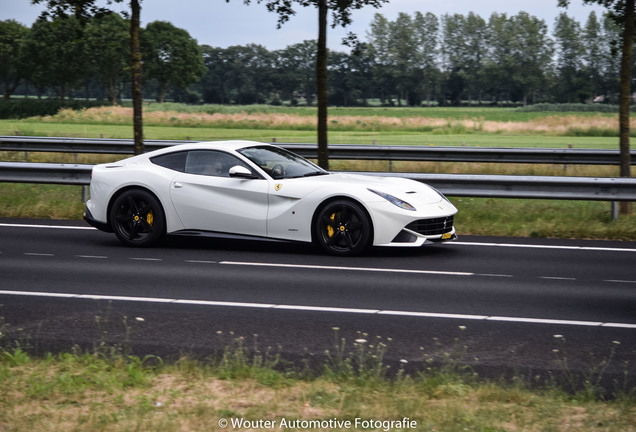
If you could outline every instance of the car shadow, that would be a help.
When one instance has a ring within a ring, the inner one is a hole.
[[[168,236],[159,247],[165,247],[178,249],[223,250],[235,252],[242,252],[279,253],[312,256],[331,256],[317,246],[307,243],[252,239],[237,239],[210,237]],[[447,255],[454,255],[458,249],[450,248],[443,244],[428,244],[418,248],[374,247],[370,248],[356,257],[392,258],[411,257],[421,257]]]
[[[301,242],[280,241],[267,239],[230,238],[232,236],[223,236],[169,235],[153,248],[168,250],[200,250],[238,252],[252,252],[268,254],[279,254],[324,257],[332,256],[313,244]],[[460,250],[445,244],[428,244],[418,248],[404,247],[374,247],[370,248],[354,258],[391,258],[438,257],[453,256]],[[100,242],[103,247],[112,248],[126,248],[113,235],[105,235]]]

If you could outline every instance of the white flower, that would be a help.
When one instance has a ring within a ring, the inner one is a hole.
[[[144,322],[145,320],[144,318],[140,317],[136,317],[136,319],[135,317],[136,321],[140,322]]]
[[[358,343],[362,344],[367,342],[367,340],[365,339],[356,339],[355,342]]]

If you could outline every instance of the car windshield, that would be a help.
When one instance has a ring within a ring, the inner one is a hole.
[[[257,147],[250,147],[238,150],[238,152],[257,165],[274,179],[297,178],[328,174],[328,172],[307,160],[293,153],[281,148],[269,146],[259,146]]]

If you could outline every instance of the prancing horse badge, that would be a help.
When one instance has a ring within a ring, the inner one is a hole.
[[[275,184],[275,190],[278,191],[282,188],[282,184]]]

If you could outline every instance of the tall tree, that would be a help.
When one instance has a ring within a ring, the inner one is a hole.
[[[198,44],[185,30],[178,28],[166,21],[155,21],[148,24],[142,36],[142,56],[144,60],[145,74],[155,79],[159,85],[158,102],[163,103],[168,89],[173,86],[180,88],[185,88],[202,77],[205,72],[202,52]]]
[[[489,58],[491,66],[504,74],[494,78],[508,82],[508,89],[514,100],[522,100],[525,105],[529,96],[534,100],[537,91],[546,86],[547,80],[547,75],[550,70],[553,51],[552,41],[549,37],[547,26],[544,21],[530,15],[525,12],[521,12],[505,19],[500,24],[490,28],[492,32],[490,45],[492,54]]]
[[[126,21],[118,13],[111,13],[102,16],[98,16],[90,20],[85,31],[85,38],[87,49],[87,57],[90,61],[92,74],[98,78],[108,89],[108,99],[113,106],[118,102],[121,85],[129,75],[128,70],[130,63],[130,56],[126,54],[129,41]]]
[[[446,78],[446,95],[453,104],[460,104],[463,97],[471,98],[479,95],[483,87],[480,83],[479,72],[482,68],[486,51],[486,23],[482,18],[471,12],[467,17],[460,14],[442,15],[442,65]]]
[[[31,79],[38,87],[46,86],[54,88],[62,104],[65,103],[66,98],[85,73],[84,65],[77,60],[85,57],[85,46],[79,21],[72,15],[65,18],[56,17],[51,20],[45,17],[40,17],[33,25],[24,46],[26,59],[30,63]]]
[[[370,25],[370,29],[367,33],[367,38],[369,46],[369,52],[373,59],[373,78],[378,90],[378,95],[383,103],[391,102],[393,94],[396,89],[395,80],[392,75],[393,72],[391,50],[391,41],[390,22],[387,18],[380,14],[376,13]]]
[[[584,48],[582,37],[583,32],[579,23],[565,13],[560,13],[556,19],[553,33],[556,43],[556,76],[557,80],[554,92],[557,94],[561,102],[583,102],[588,95],[584,90],[583,65]]]
[[[427,101],[432,100],[438,86],[439,80],[439,70],[438,66],[439,58],[439,21],[435,15],[429,12],[424,15],[417,11],[413,19],[419,53],[419,61],[422,74],[420,85],[420,90]]]
[[[131,89],[133,105],[133,119],[134,153],[139,154],[144,153],[143,136],[142,107],[142,62],[140,46],[140,24],[141,0],[130,0],[130,43],[131,65]],[[60,17],[73,16],[85,25],[90,17],[100,15],[108,12],[106,8],[98,5],[98,0],[31,0],[32,4],[46,3],[47,9],[43,15],[51,13],[55,16]],[[107,5],[113,2],[120,3],[126,0],[108,0]]]
[[[332,28],[340,25],[344,27],[350,24],[352,11],[367,6],[378,7],[389,0],[253,0],[258,3],[265,3],[268,10],[278,13],[279,18],[278,23],[279,27],[290,19],[296,13],[293,5],[297,4],[302,7],[315,6],[318,12],[318,26],[316,72],[318,111],[317,131],[318,149],[318,165],[328,170],[329,162],[327,128],[327,106],[328,98],[327,65],[327,26],[329,11],[331,11],[332,21]],[[242,0],[246,4],[250,4],[252,0]]]
[[[299,93],[303,94],[307,104],[311,105],[316,94],[316,62],[317,42],[314,40],[307,40],[302,42],[287,46],[286,48],[277,52],[279,72],[276,85],[282,92],[285,97],[290,99],[295,104]]]
[[[631,79],[632,80],[634,34],[636,29],[636,0],[582,0],[587,4],[599,4],[606,8],[609,15],[622,30],[619,106],[619,137],[620,159],[620,177],[631,177],[630,132]],[[621,202],[620,209],[622,214],[631,213],[631,202]],[[558,0],[559,6],[566,7],[570,4],[570,0]]]
[[[584,49],[583,57],[584,65],[584,72],[587,88],[589,88],[593,95],[603,94],[602,85],[603,83],[602,74],[604,58],[603,48],[607,41],[604,37],[601,24],[598,19],[595,12],[591,12],[583,29],[582,37]]]
[[[391,36],[390,53],[392,58],[393,76],[397,84],[398,96],[398,105],[400,105],[403,98],[408,106],[413,97],[413,93],[421,79],[421,61],[419,47],[419,39],[414,29],[414,24],[412,19],[408,14],[401,12],[398,16],[395,21],[390,24],[389,28]]]
[[[27,36],[29,32],[28,28],[14,20],[7,20],[5,21],[0,21],[0,80],[3,86],[3,99],[9,99],[11,95],[18,85],[23,75],[23,69],[22,65],[23,55],[23,47]]]

